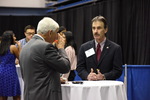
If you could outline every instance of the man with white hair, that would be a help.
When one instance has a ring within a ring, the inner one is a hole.
[[[65,49],[64,51],[65,40],[61,35],[57,33],[59,26],[54,20],[48,17],[44,17],[38,24],[37,29],[37,34],[35,34],[31,40],[25,45],[21,52],[20,57],[20,63],[22,75],[24,82],[24,100],[62,100],[61,88],[60,81],[60,73],[65,73],[69,72],[70,68],[70,63],[66,54]],[[56,43],[56,47],[51,44],[57,39],[59,41]]]

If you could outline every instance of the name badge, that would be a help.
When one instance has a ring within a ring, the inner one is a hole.
[[[85,52],[87,58],[95,54],[95,52],[93,48],[90,49],[86,51]]]

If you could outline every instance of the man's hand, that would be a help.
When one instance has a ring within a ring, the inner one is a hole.
[[[64,37],[62,35],[58,34],[58,43],[57,41],[56,46],[58,49],[63,48],[64,48],[66,41]]]
[[[96,72],[95,74],[93,68],[91,68],[91,71],[87,78],[89,81],[96,81],[97,79],[97,77]]]
[[[15,41],[15,45],[16,43],[18,47],[22,45],[21,44],[19,41]]]
[[[60,80],[61,84],[65,84],[67,80],[67,79],[60,77]]]
[[[93,67],[92,69],[91,67],[91,71],[87,78],[89,82],[90,81],[94,81],[101,80],[105,80],[105,78],[104,74],[101,73],[99,69],[97,69],[97,73],[99,74],[94,73]]]
[[[99,73],[95,76],[97,76],[97,80],[104,80],[105,78],[103,74],[101,73],[99,69],[97,69],[97,73]]]

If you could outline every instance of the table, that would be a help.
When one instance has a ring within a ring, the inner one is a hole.
[[[72,82],[68,82],[68,84],[61,84],[62,94],[62,96],[63,100],[127,100],[126,94],[125,87],[123,83],[124,82],[118,81],[109,81],[106,80],[102,81],[83,81],[83,84],[72,84]]]
[[[18,76],[20,84],[21,96],[21,100],[24,100],[23,96],[24,88],[24,81],[23,81],[21,72],[20,65],[16,65],[16,69]]]

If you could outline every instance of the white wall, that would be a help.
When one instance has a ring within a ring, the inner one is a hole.
[[[30,8],[45,8],[45,0],[0,0],[0,7],[24,7],[27,8],[25,7]]]

